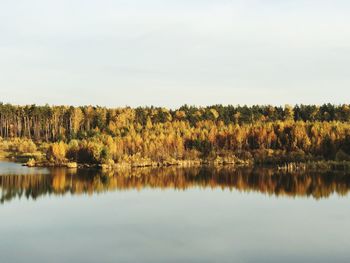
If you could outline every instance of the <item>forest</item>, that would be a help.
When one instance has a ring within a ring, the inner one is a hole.
[[[69,163],[103,165],[110,168],[116,165],[139,166],[158,166],[163,165],[212,163],[219,164],[231,163],[240,164],[280,164],[292,162],[307,162],[324,160],[341,161],[350,161],[350,105],[334,105],[330,104],[318,105],[273,106],[269,105],[259,106],[231,106],[216,105],[205,107],[198,107],[185,105],[177,109],[170,109],[158,107],[144,107],[134,108],[128,107],[111,109],[97,106],[38,106],[34,105],[20,106],[0,103],[0,150],[6,155],[14,157],[26,157],[30,164],[49,163],[55,165],[63,165]]]

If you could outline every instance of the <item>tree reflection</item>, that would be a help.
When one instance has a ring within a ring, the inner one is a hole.
[[[48,195],[62,195],[69,194],[74,195],[99,193],[109,191],[117,191],[150,188],[185,190],[190,188],[213,189],[217,188],[247,192],[254,191],[269,195],[279,196],[300,197],[326,198],[335,193],[342,196],[346,195],[350,188],[350,175],[345,173],[320,173],[283,173],[270,169],[235,169],[231,167],[213,168],[206,167],[198,168],[171,168],[146,168],[108,174],[100,171],[82,170],[52,169],[50,174],[24,175],[8,175],[0,176],[1,203],[17,198],[29,198],[36,199],[41,196]]]

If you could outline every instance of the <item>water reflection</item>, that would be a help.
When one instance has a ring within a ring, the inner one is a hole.
[[[211,189],[218,188],[242,191],[253,191],[277,196],[325,198],[335,193],[341,196],[347,195],[350,188],[350,175],[345,173],[281,173],[271,169],[236,169],[228,167],[218,168],[179,168],[169,167],[171,168],[143,169],[113,173],[105,173],[100,171],[53,169],[46,174],[39,171],[35,174],[31,173],[23,175],[14,173],[6,175],[0,175],[1,204],[14,198],[28,198],[35,199],[43,195],[60,195],[69,194],[73,195],[101,193],[100,192],[135,189],[140,190],[146,188],[169,189],[185,190],[191,188]]]

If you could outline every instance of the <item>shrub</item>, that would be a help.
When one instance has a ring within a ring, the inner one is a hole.
[[[64,142],[60,141],[62,142],[57,142],[52,144],[49,148],[47,154],[47,158],[56,162],[61,163],[65,161],[66,160],[67,146]]]

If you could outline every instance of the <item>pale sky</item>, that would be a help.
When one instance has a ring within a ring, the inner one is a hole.
[[[110,107],[151,105],[175,107],[185,104],[205,105],[218,104],[275,104],[280,105],[302,103],[350,103],[350,1],[346,0],[183,0],[36,0],[0,0],[0,101],[18,104],[46,104],[101,105]]]

